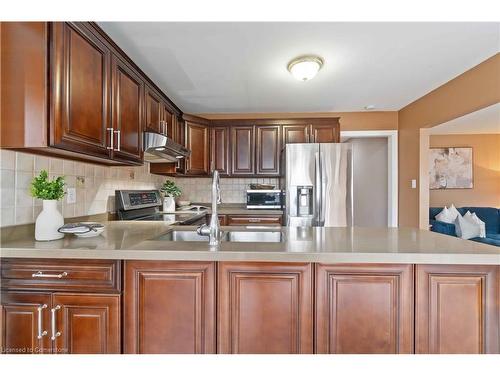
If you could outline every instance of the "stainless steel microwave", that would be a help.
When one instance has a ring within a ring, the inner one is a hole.
[[[247,202],[246,207],[249,209],[282,209],[283,195],[281,190],[247,190],[246,193]]]

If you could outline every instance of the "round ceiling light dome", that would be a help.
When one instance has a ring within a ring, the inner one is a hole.
[[[323,60],[319,57],[315,56],[303,56],[295,59],[291,61],[288,65],[288,69],[295,78],[300,81],[307,81],[315,77],[318,72],[321,68],[323,64]]]

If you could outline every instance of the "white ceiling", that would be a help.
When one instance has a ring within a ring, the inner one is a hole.
[[[397,110],[500,51],[500,23],[275,23],[231,23],[99,22],[101,26],[185,113],[268,112],[360,111],[367,105],[374,104],[377,110]],[[325,64],[316,78],[307,82],[296,81],[285,68],[291,59],[304,54],[316,54],[324,58]]]
[[[435,134],[496,134],[500,133],[500,103],[496,104],[452,120],[434,127],[430,128],[429,133],[434,135]]]

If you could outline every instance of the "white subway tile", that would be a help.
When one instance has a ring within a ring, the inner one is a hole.
[[[34,156],[31,154],[24,153],[20,152],[16,152],[16,170],[20,171],[33,172],[34,168]]]
[[[31,207],[16,207],[15,214],[15,224],[23,224],[30,223],[34,221],[34,211],[33,206],[29,206]]]
[[[3,169],[13,170],[15,169],[16,159],[16,153],[17,152],[3,149],[1,150],[0,151],[0,168]]]
[[[33,207],[34,205],[33,198],[31,195],[29,190],[21,189],[16,189],[15,194],[16,192],[16,199],[15,197],[16,204],[16,208],[21,207]]]
[[[3,227],[13,225],[15,224],[15,211],[14,207],[3,207],[2,205],[0,220],[0,226]]]
[[[49,173],[53,175],[62,175],[63,173],[63,161],[62,159],[54,158],[50,158],[49,167]]]
[[[74,176],[75,174],[75,162],[70,160],[64,160],[63,163],[63,174],[66,176]]]
[[[16,176],[15,185],[17,189],[28,189],[30,188],[33,177],[33,172],[28,172],[16,171],[15,176]]]
[[[1,197],[0,206],[2,209],[9,207],[14,207],[15,205],[15,189],[11,188],[4,188],[2,185],[1,192]]]

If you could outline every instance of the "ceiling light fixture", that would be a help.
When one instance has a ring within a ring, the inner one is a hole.
[[[314,56],[301,56],[291,61],[288,65],[288,70],[297,80],[302,81],[307,81],[315,77],[318,72],[321,68],[324,62],[320,57]]]

